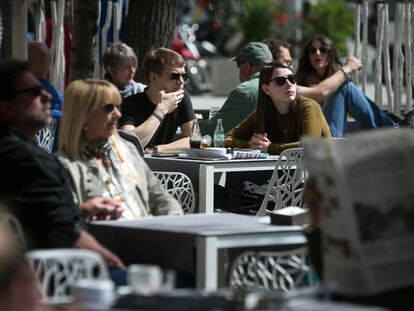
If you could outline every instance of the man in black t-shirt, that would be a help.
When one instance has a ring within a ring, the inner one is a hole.
[[[164,48],[160,48],[149,52],[144,61],[144,68],[148,86],[143,93],[139,93],[128,97],[124,99],[121,108],[122,116],[119,122],[121,129],[125,130],[134,131],[139,137],[142,143],[146,148],[146,153],[155,152],[168,152],[177,150],[179,148],[189,148],[189,137],[191,129],[192,121],[195,117],[191,101],[189,95],[184,92],[184,82],[187,77],[185,71],[185,65],[182,56],[171,50]],[[180,127],[184,138],[174,141],[173,140],[178,127]]]

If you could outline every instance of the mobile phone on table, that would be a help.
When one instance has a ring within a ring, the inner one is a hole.
[[[180,155],[177,153],[152,153],[151,156],[154,157],[164,158],[165,157],[177,157]]]

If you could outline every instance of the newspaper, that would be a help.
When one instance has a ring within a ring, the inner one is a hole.
[[[318,189],[322,195],[321,210],[321,221],[324,269],[324,279],[330,284],[334,283],[337,292],[349,295],[371,295],[414,284],[414,130],[384,130],[368,131],[350,138],[340,140],[304,139],[304,163],[310,174],[315,176]]]

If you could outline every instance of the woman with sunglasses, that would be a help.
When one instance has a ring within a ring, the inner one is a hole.
[[[154,215],[182,214],[182,210],[177,201],[165,191],[139,154],[135,146],[119,137],[116,130],[117,122],[121,114],[119,110],[121,99],[118,89],[108,81],[89,79],[73,81],[67,88],[65,92],[64,103],[60,133],[60,160],[70,172],[75,201],[80,204],[92,198],[97,197],[96,208],[113,209],[121,207],[121,213],[112,218],[120,217],[126,219],[132,219]],[[100,218],[99,211],[95,217]]]
[[[320,107],[318,103],[310,99],[297,96],[297,87],[292,68],[287,64],[283,62],[274,62],[262,69],[260,73],[258,101],[256,111],[229,132],[226,137],[226,144],[228,147],[247,148],[252,148],[267,152],[270,154],[278,154],[283,150],[300,146],[299,140],[302,136],[321,137],[331,137],[329,129]]]
[[[356,87],[349,78],[350,70],[350,66],[342,66],[338,53],[331,40],[324,35],[318,34],[313,37],[305,46],[302,56],[299,61],[299,65],[296,75],[297,81],[300,86],[298,91],[301,95],[309,97],[319,101],[322,105],[323,112],[331,130],[332,136],[337,137],[343,137],[346,133],[346,127],[347,115],[348,113],[365,129],[387,126],[393,127],[395,124],[390,117]],[[316,96],[314,90],[314,86],[323,87],[323,81],[328,81],[327,79],[338,72],[345,76],[345,82],[334,92],[325,92],[326,96]]]

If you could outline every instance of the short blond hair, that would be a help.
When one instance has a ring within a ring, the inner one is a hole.
[[[122,99],[118,90],[113,84],[105,80],[91,79],[77,80],[69,84],[65,91],[62,115],[59,134],[59,150],[69,155],[75,160],[81,160],[82,154],[84,150],[86,143],[82,138],[82,133],[85,121],[91,112],[99,106],[105,103],[111,103],[117,105],[121,104]]]

